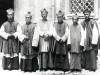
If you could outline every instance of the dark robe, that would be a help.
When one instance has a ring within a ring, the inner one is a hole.
[[[54,69],[56,70],[60,70],[65,71],[69,70],[69,59],[68,54],[67,43],[67,39],[65,42],[61,43],[58,41],[57,40],[55,44],[54,55]],[[57,35],[61,37],[65,34],[66,30],[66,27],[68,27],[68,25],[64,22],[60,24],[59,23],[55,23],[54,26],[56,30],[56,33],[59,34]]]
[[[3,40],[1,36],[0,37],[0,52],[2,52],[2,48]]]
[[[77,24],[78,25],[71,25],[70,32],[70,42],[71,46],[70,55],[71,59],[70,57],[70,69],[73,70],[81,70],[81,54],[80,47],[81,33],[81,25]]]
[[[38,70],[38,59],[37,61],[38,50],[35,50],[38,48],[33,48],[32,45],[32,41],[34,34],[35,25],[32,23],[31,23],[28,25],[26,24],[21,27],[22,31],[22,34],[28,37],[29,39],[30,40],[23,42],[25,43],[21,43],[21,56],[25,56],[27,58],[25,59],[22,58],[21,60],[20,67],[22,71],[34,71]]]
[[[98,43],[98,49],[100,49],[100,34],[99,32]]]
[[[8,54],[13,55],[15,53],[19,54],[17,53],[19,53],[18,48],[18,41],[15,39],[8,38],[10,39],[7,40],[3,39],[3,45],[2,50],[4,54]],[[6,33],[12,34],[16,32],[17,30],[17,25],[19,24],[15,22],[15,21],[10,24],[11,23],[7,21],[7,23],[6,21],[3,25]]]
[[[96,62],[97,58],[97,52],[98,48],[97,50],[97,45],[93,45],[92,42],[93,32],[92,31],[94,27],[95,24],[98,30],[98,28],[97,24],[93,19],[90,19],[86,21],[85,19],[82,23],[81,22],[83,29],[86,29],[86,38],[84,42],[84,48],[82,54],[82,67],[89,70],[96,70],[97,68],[97,60]]]
[[[18,46],[18,41],[16,37],[16,39],[12,38],[8,38],[7,40],[3,38],[2,48],[2,52],[5,54],[10,54],[8,55],[13,56],[15,52],[17,54],[19,53]],[[8,58],[4,56],[2,60],[3,65],[2,63],[3,67],[3,69],[19,69],[19,60],[18,55],[17,57],[9,58]],[[18,31],[17,30],[18,23],[14,21],[12,22],[7,22],[9,21],[6,22],[3,24],[4,28],[4,32],[8,34],[12,34]]]
[[[40,70],[45,70],[54,68],[53,67],[53,62],[52,57],[53,59],[52,54],[50,47],[51,45],[50,44],[51,36],[53,36],[48,34],[49,36],[45,41],[45,39],[42,35],[41,37],[41,33],[45,32],[49,32],[51,29],[52,22],[48,20],[46,21],[40,20],[37,24],[38,27],[36,27],[40,30],[38,31],[39,33],[39,66]]]

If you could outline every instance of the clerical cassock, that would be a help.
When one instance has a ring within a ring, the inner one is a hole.
[[[59,11],[57,15],[57,20],[59,21],[55,23],[54,26],[53,32],[53,36],[55,39],[56,40],[54,52],[54,69],[57,70],[65,71],[69,70],[69,59],[68,55],[67,42],[68,37],[69,33],[69,28],[68,24],[63,21],[63,16],[65,15],[61,12],[63,11]]]
[[[8,21],[4,22],[2,26],[1,27],[1,34],[0,32],[2,39],[3,37],[2,41],[3,39],[2,47],[2,51],[3,55],[2,64],[3,69],[11,70],[15,69],[19,69],[19,59],[18,55],[19,55],[18,45],[18,41],[17,36],[18,38],[18,34],[20,31],[20,25],[15,21],[14,20],[14,13],[13,8],[12,10],[11,8],[7,10],[7,13]]]
[[[80,47],[81,35],[81,26],[78,22],[79,19],[78,15],[74,15],[72,18],[73,23],[72,24],[70,27],[70,34],[68,39],[68,43],[70,47],[69,50],[70,48],[70,67],[71,71],[81,71],[81,51]]]
[[[32,45],[32,46],[37,47],[38,45],[39,49],[39,69],[42,70],[52,69],[53,67],[53,63],[52,54],[50,50],[50,38],[52,35],[52,28],[53,26],[51,21],[47,19],[48,11],[45,9],[44,8],[41,12],[42,19],[38,21],[34,34]]]
[[[32,16],[30,12],[29,12],[25,15],[25,19],[26,23],[25,24],[21,26],[21,32],[18,36],[19,39],[21,43],[21,56],[20,69],[25,72],[28,71],[34,71],[38,70],[38,59],[37,58],[38,52],[37,48],[32,47],[32,42],[34,34],[35,24],[34,24],[31,22]]]
[[[82,13],[84,13],[85,19],[81,24],[82,25],[81,32],[82,30],[81,34],[82,34],[80,46],[81,45],[83,44],[84,48],[82,54],[82,67],[83,67],[88,70],[95,71],[97,68],[97,52],[98,48],[97,50],[98,35],[98,27],[96,21],[90,18],[90,14],[91,12],[87,9]]]

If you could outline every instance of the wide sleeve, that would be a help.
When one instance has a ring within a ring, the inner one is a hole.
[[[52,30],[53,33],[52,34],[54,38],[58,41],[62,38],[57,34],[55,27],[53,27]]]
[[[9,35],[11,34],[6,33],[4,27],[4,25],[2,25],[0,31],[0,36],[3,38],[7,40]]]
[[[85,32],[86,33],[82,26],[81,27],[81,38],[80,45],[83,46],[84,46],[84,42],[86,34],[85,36]]]
[[[18,37],[19,41],[23,43],[24,40],[26,36],[24,34],[20,33],[19,33]]]
[[[32,43],[32,46],[37,47],[39,42],[39,35],[37,26],[36,25],[34,32]]]
[[[69,27],[67,25],[65,33],[61,38],[65,43],[66,39],[68,39],[69,33]]]
[[[42,36],[46,33],[43,31],[42,32],[39,25],[37,25],[37,29],[39,36]]]
[[[92,44],[96,45],[98,41],[98,37],[99,33],[97,32],[99,32],[95,23],[94,22],[94,26],[92,32],[93,36],[92,34]]]

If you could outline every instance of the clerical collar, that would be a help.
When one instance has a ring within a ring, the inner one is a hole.
[[[30,25],[31,23],[32,22],[28,22],[27,24],[26,22],[26,25]]]
[[[47,19],[44,20],[43,18],[42,21],[47,21]]]
[[[60,22],[58,22],[58,24],[62,24],[64,22],[62,21]]]

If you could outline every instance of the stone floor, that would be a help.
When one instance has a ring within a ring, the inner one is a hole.
[[[0,73],[3,75],[9,75],[7,74],[12,75],[100,75],[100,49],[99,52],[98,56],[97,67],[98,67],[96,71],[97,72],[94,72],[82,69],[82,72],[77,72],[71,73],[70,71],[65,73],[61,71],[52,71],[40,72],[41,71],[34,72],[30,72],[32,73],[28,72],[23,72],[19,70],[15,71],[17,70],[10,71],[1,69],[3,68],[1,66],[0,69]],[[0,66],[2,62],[0,59]]]

